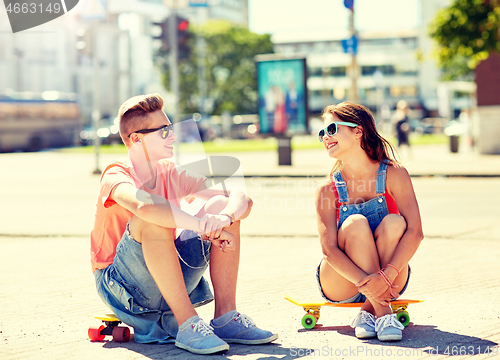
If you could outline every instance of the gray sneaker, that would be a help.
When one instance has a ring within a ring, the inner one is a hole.
[[[404,327],[397,319],[396,314],[388,314],[377,319],[375,325],[375,329],[377,333],[377,336],[380,341],[400,341],[402,338],[402,331]]]
[[[367,311],[361,310],[353,321],[351,325],[352,328],[355,328],[355,333],[356,337],[362,339],[373,338],[377,336],[375,329],[375,316]]]
[[[251,318],[234,310],[225,314],[216,320],[212,320],[210,324],[213,328],[215,334],[225,341],[229,343],[245,344],[250,345],[265,344],[273,341],[278,338],[278,335],[269,331],[263,330],[257,327]]]
[[[189,351],[196,354],[212,354],[229,350],[229,345],[213,333],[213,329],[198,316],[193,316],[184,322],[179,328],[175,344],[178,347]]]

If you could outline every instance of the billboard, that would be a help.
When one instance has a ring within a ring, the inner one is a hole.
[[[259,56],[255,59],[257,60],[259,106],[258,110],[260,125],[260,133],[265,134],[281,136],[291,136],[297,134],[305,134],[307,131],[307,122],[308,114],[306,81],[307,75],[306,62],[305,58],[291,58],[281,59],[274,56]]]

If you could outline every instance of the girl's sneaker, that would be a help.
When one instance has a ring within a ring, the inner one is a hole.
[[[375,325],[375,329],[377,333],[377,336],[380,341],[400,341],[402,338],[402,331],[404,327],[397,319],[396,314],[388,314],[377,319]]]
[[[367,311],[361,310],[353,321],[351,327],[355,328],[355,334],[357,338],[364,339],[369,338],[373,338],[377,336],[375,329],[375,316]]]

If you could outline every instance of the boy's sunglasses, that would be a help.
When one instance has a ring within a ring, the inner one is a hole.
[[[164,139],[168,138],[169,132],[173,130],[173,124],[167,124],[169,125],[164,125],[161,127],[153,129],[146,129],[138,130],[133,132],[128,135],[128,139],[134,133],[146,134],[154,132],[161,130],[161,137]]]
[[[348,122],[332,122],[325,128],[320,130],[318,134],[319,140],[321,142],[323,142],[323,137],[324,137],[326,133],[328,136],[332,136],[336,134],[338,129],[338,125],[342,125],[352,127],[354,128],[360,125]]]

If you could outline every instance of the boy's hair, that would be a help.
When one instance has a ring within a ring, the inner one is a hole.
[[[157,111],[162,110],[164,103],[163,99],[159,94],[155,93],[156,94],[141,95],[133,97],[125,101],[121,106],[118,113],[120,135],[125,145],[129,148],[132,143],[128,135],[135,131],[144,129],[149,126],[148,114]]]
[[[389,160],[391,165],[393,165],[397,163],[394,147],[385,139],[379,134],[376,128],[375,121],[369,109],[361,105],[349,102],[343,102],[337,105],[331,105],[325,108],[322,114],[324,120],[328,114],[336,115],[341,121],[350,122],[358,125],[363,128],[363,133],[361,141],[361,147],[372,160],[379,162],[385,159]],[[331,174],[342,168],[342,162],[338,159],[331,172]]]

